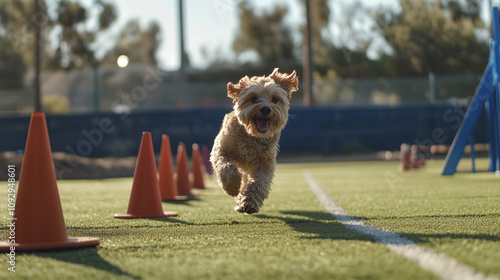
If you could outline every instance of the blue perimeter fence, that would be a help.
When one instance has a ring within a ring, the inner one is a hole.
[[[289,110],[289,121],[282,134],[280,142],[280,153],[319,153],[326,154],[388,150],[392,151],[399,150],[401,143],[424,145],[447,145],[451,144],[467,110],[467,106],[415,104],[396,106],[360,106],[294,107]],[[159,154],[162,134],[169,135],[173,154],[176,154],[178,142],[184,142],[187,146],[193,143],[206,144],[210,149],[219,130],[224,116],[232,108],[198,108],[193,109],[134,112],[125,114],[105,113],[56,116],[46,115],[52,150],[82,156],[97,157],[116,156],[137,156],[143,131],[152,132],[154,151]],[[0,151],[20,151],[24,149],[29,126],[29,116],[22,117],[0,117]],[[486,119],[484,112],[476,126],[474,135],[477,143],[488,143]]]

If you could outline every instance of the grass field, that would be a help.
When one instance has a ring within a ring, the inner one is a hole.
[[[16,273],[8,272],[7,255],[0,256],[0,279],[284,279],[440,279],[414,262],[390,251],[384,244],[378,243],[372,237],[358,233],[345,227],[321,206],[304,177],[304,172],[310,173],[332,200],[338,204],[351,216],[361,219],[365,224],[392,231],[412,240],[419,246],[441,253],[494,279],[500,278],[500,178],[491,173],[475,173],[461,172],[451,177],[440,176],[444,161],[428,161],[426,166],[418,170],[402,174],[398,172],[399,162],[358,162],[283,164],[278,165],[272,193],[259,214],[253,215],[239,214],[233,210],[234,200],[217,187],[214,177],[206,180],[209,189],[200,191],[198,199],[182,203],[163,203],[164,211],[176,211],[180,214],[177,218],[121,220],[112,218],[114,214],[126,212],[132,184],[132,178],[96,180],[65,180],[58,183],[65,220],[69,236],[94,236],[100,239],[99,247],[78,250],[25,253],[16,255]],[[6,212],[7,186],[0,188],[0,209]],[[2,223],[1,236],[4,240],[7,235],[6,223]],[[469,170],[467,160],[462,160],[459,170]],[[479,159],[478,168],[485,170],[487,161]]]

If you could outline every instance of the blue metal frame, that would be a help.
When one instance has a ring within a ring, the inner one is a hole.
[[[489,62],[479,86],[476,91],[472,101],[464,117],[464,119],[456,135],[446,159],[442,175],[452,175],[456,172],[456,168],[463,155],[464,149],[467,143],[471,141],[471,156],[473,163],[473,173],[475,170],[475,166],[474,161],[475,155],[473,147],[473,130],[478,118],[485,106],[487,113],[489,136],[489,152],[490,166],[489,171],[500,173],[500,95],[499,91],[500,87],[500,81],[499,77],[500,69],[500,27],[497,7],[493,7],[492,11],[493,27],[493,39],[490,45],[490,53]]]

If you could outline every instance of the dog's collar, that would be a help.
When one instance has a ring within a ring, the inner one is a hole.
[[[264,150],[268,150],[269,148],[269,144],[272,140],[273,142],[274,137],[269,137],[271,138],[256,138],[257,142],[261,145]]]
[[[259,141],[261,145],[264,150],[268,150],[269,149],[267,141],[264,140],[266,139],[259,139]]]

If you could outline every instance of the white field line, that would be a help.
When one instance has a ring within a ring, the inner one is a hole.
[[[361,220],[357,218],[349,216],[342,208],[331,199],[314,179],[310,173],[305,170],[304,175],[310,187],[318,199],[321,205],[346,227],[350,229],[366,235],[372,236],[378,243],[384,244],[393,252],[415,262],[423,268],[431,271],[443,279],[448,279],[473,280],[480,279],[499,280],[499,278],[492,276],[488,276],[476,271],[472,268],[466,265],[460,263],[444,254],[435,252],[417,245],[412,241],[398,234],[367,225]]]

